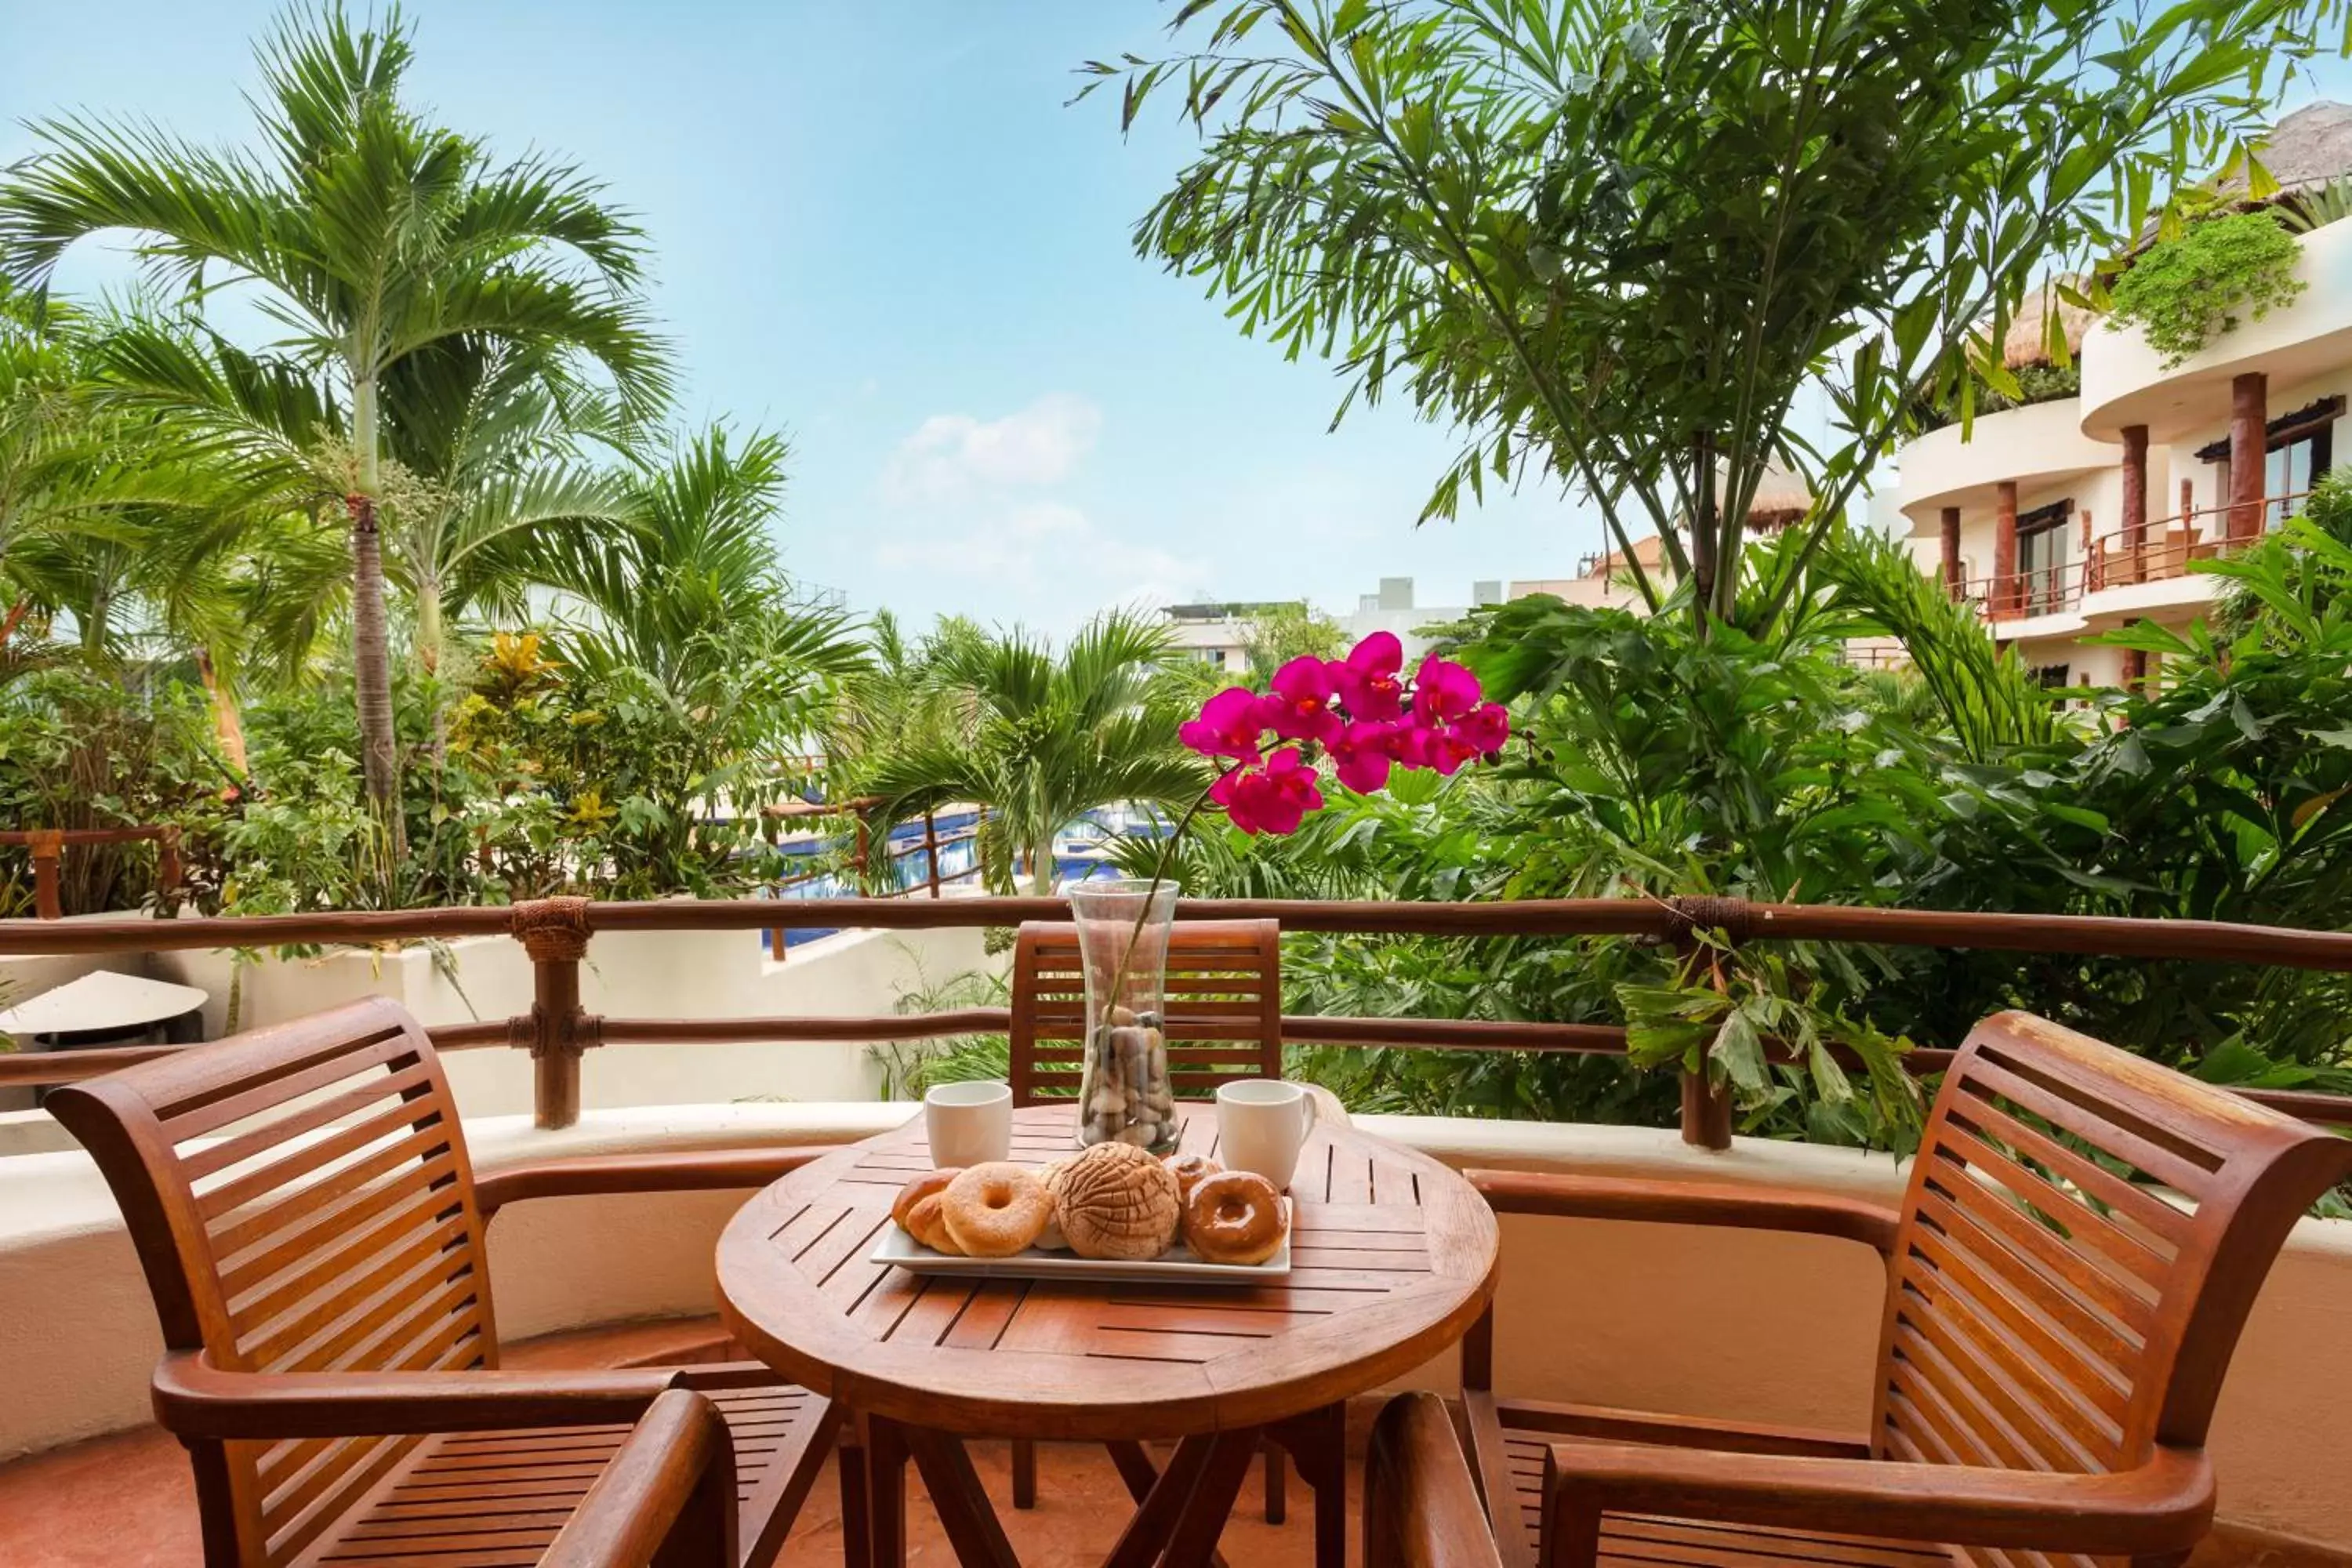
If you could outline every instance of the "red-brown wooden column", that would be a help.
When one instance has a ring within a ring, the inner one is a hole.
[[[1941,508],[1939,518],[1943,577],[1948,594],[1955,601],[1964,596],[1963,570],[1961,557],[1961,510],[1957,505]]]
[[[1991,591],[1989,596],[1991,614],[1997,618],[2014,616],[2021,605],[2022,585],[2018,576],[2017,488],[2014,480],[1999,481],[1996,488],[1996,529]]]
[[[2147,463],[2149,433],[2145,424],[2123,427],[2123,439],[2121,546],[2126,561],[2109,574],[2112,581],[2137,583],[2143,580],[2147,515]]]
[[[2233,378],[2230,443],[2230,482],[2228,537],[2233,541],[2257,537],[2261,532],[2265,475],[2266,375],[2250,372]]]

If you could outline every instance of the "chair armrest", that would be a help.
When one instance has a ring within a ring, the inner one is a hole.
[[[1873,1204],[1786,1188],[1678,1180],[1655,1181],[1473,1169],[1464,1173],[1496,1212],[1683,1225],[1743,1227],[1822,1235],[1860,1242],[1891,1256],[1900,1222],[1896,1212]]]
[[[593,1484],[540,1561],[540,1568],[641,1568],[649,1562],[694,1568],[734,1568],[737,1561],[735,1489],[731,1439],[719,1408],[698,1394],[676,1389],[659,1396]]]
[[[1437,1396],[1424,1392],[1398,1394],[1382,1408],[1371,1434],[1364,1468],[1363,1537],[1366,1568],[1501,1568],[1501,1556],[1446,1409]]]
[[[182,1437],[278,1439],[436,1433],[518,1427],[608,1425],[634,1422],[664,1393],[679,1384],[674,1369],[560,1372],[518,1371],[259,1373],[222,1370],[209,1365],[199,1352],[172,1352],[159,1363],[152,1380],[152,1403],[158,1424]]]
[[[1563,1443],[1550,1447],[1545,1492],[1552,1538],[1568,1549],[1567,1563],[1590,1563],[1601,1511],[1656,1513],[1724,1522],[1832,1531],[1899,1540],[2116,1556],[2185,1552],[2203,1537],[2213,1515],[2213,1474],[2202,1451],[2162,1448],[2137,1468],[2109,1474],[2063,1474],[1880,1460],[1740,1454],[1628,1444]]]
[[[761,1188],[810,1162],[838,1151],[835,1145],[591,1156],[546,1161],[499,1170],[478,1179],[475,1197],[485,1226],[504,1205],[526,1199],[624,1193]]]

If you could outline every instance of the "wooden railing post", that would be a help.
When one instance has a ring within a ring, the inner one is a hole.
[[[1733,1120],[1729,1083],[1711,1084],[1703,1065],[1699,1072],[1682,1072],[1680,1126],[1684,1142],[1719,1152],[1731,1148]],[[1686,957],[1698,948],[1698,930],[1718,930],[1734,945],[1748,933],[1749,908],[1746,900],[1708,896],[1690,896],[1669,900],[1680,921],[1673,940],[1678,952]]]
[[[541,1129],[562,1129],[576,1123],[580,1110],[580,1060],[590,1036],[580,1003],[580,967],[589,939],[588,900],[581,898],[551,898],[516,905],[511,913],[511,930],[531,960],[534,972],[534,1000],[528,1020],[527,1045],[534,1063],[534,1124]]]
[[[934,811],[926,809],[923,818],[929,897],[936,900],[942,896],[941,870],[940,863],[940,848]]]
[[[26,836],[34,874],[37,917],[43,920],[62,919],[61,864],[64,838],[62,829],[34,829]]]

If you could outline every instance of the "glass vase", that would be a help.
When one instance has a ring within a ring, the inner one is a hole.
[[[1164,1034],[1164,971],[1177,889],[1173,883],[1152,884],[1139,879],[1105,879],[1082,882],[1067,889],[1084,971],[1086,1033],[1080,1090],[1078,1142],[1083,1146],[1109,1142],[1127,1142],[1157,1155],[1174,1152],[1179,1134]]]

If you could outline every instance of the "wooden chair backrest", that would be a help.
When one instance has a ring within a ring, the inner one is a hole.
[[[1171,930],[1166,963],[1164,1035],[1168,1045],[1171,1087],[1179,1099],[1211,1100],[1223,1081],[1282,1076],[1279,924],[1272,921],[1181,921]],[[1074,924],[1030,921],[1021,927],[1015,948],[1009,1056],[1013,1102],[1023,1107],[1076,1095],[1083,1055],[1086,978]]]
[[[2228,1363],[2257,1289],[2296,1219],[2347,1168],[2352,1146],[2330,1133],[2026,1013],[2007,1012],[1980,1022],[1951,1063],[1914,1164],[1890,1272],[1872,1437],[1882,1458],[2048,1471],[2109,1472],[2145,1462],[2157,1444],[2201,1447]]]
[[[170,1348],[200,1351],[218,1368],[261,1373],[472,1369],[496,1365],[497,1342],[470,1169],[455,1105],[433,1047],[414,1018],[390,1001],[373,999],[199,1047],[54,1092],[46,1104],[93,1155],[124,1214]],[[192,1444],[208,1561],[275,1568],[294,1559],[404,1455],[415,1439],[363,1437]]]

